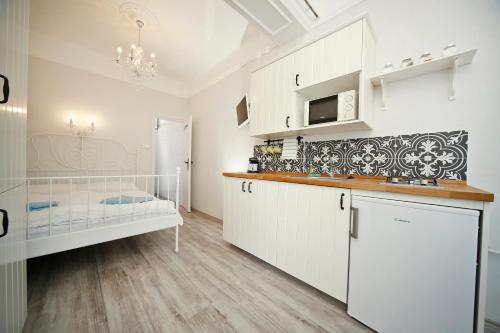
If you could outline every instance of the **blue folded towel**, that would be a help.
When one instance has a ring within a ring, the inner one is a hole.
[[[27,211],[30,212],[34,211],[38,211],[49,208],[50,206],[50,202],[48,201],[43,201],[41,202],[31,202],[27,204]],[[58,206],[58,202],[56,201],[52,201],[52,207],[54,207]]]
[[[141,203],[149,201],[151,201],[154,199],[151,197],[136,197],[124,195],[120,196],[122,197],[113,197],[104,199],[99,202],[102,204],[111,205],[122,204]],[[121,203],[120,201],[121,198]]]

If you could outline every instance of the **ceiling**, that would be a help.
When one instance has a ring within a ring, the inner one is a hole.
[[[121,46],[126,52],[132,43],[137,44],[137,30],[134,13],[145,22],[141,38],[146,54],[154,51],[159,67],[159,73],[162,80],[175,80],[176,84],[192,84],[198,80],[209,81],[214,71],[227,71],[221,69],[225,63],[244,63],[305,34],[345,9],[362,0],[308,0],[319,15],[319,19],[312,19],[304,0],[31,0],[30,25],[32,54],[70,65],[104,74],[116,54],[116,47]]]
[[[205,72],[240,48],[241,43],[247,39],[263,33],[222,0],[138,0],[134,3],[118,0],[31,0],[30,27],[31,31],[68,43],[76,44],[112,60],[116,53],[116,47],[120,46],[127,50],[131,43],[137,43],[137,29],[134,20],[120,12],[120,8],[125,2],[131,5],[126,7],[139,7],[139,16],[146,21],[141,38],[143,47],[147,53],[154,52],[157,58],[160,75],[171,77],[186,82]]]

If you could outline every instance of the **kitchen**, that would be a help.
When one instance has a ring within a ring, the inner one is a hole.
[[[467,185],[468,132],[464,130],[427,133],[403,133],[391,136],[329,140],[315,139],[336,131],[349,132],[370,129],[373,112],[387,112],[389,83],[442,71],[450,71],[448,100],[456,100],[455,82],[459,69],[472,63],[477,49],[458,50],[456,44],[447,44],[435,59],[427,51],[417,59],[405,58],[396,66],[387,62],[379,75],[374,62],[375,41],[369,19],[365,17],[299,48],[251,72],[249,92],[236,107],[239,127],[249,124],[249,134],[265,142],[256,145],[246,172],[224,172],[224,240],[250,253],[302,281],[347,304],[347,314],[379,332],[479,332],[484,330],[485,296],[492,193]],[[374,89],[381,89],[380,110],[373,111]]]

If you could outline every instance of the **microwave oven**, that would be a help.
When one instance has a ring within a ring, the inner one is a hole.
[[[349,90],[351,91],[342,92],[338,94],[314,100],[305,101],[304,116],[304,126],[308,126],[318,124],[332,122],[339,122],[353,120],[357,119],[357,106],[358,94],[356,90]]]

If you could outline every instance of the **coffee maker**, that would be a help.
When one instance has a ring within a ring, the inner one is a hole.
[[[256,173],[260,172],[260,164],[257,158],[256,157],[253,157],[249,158],[248,170],[246,171],[249,173]]]

